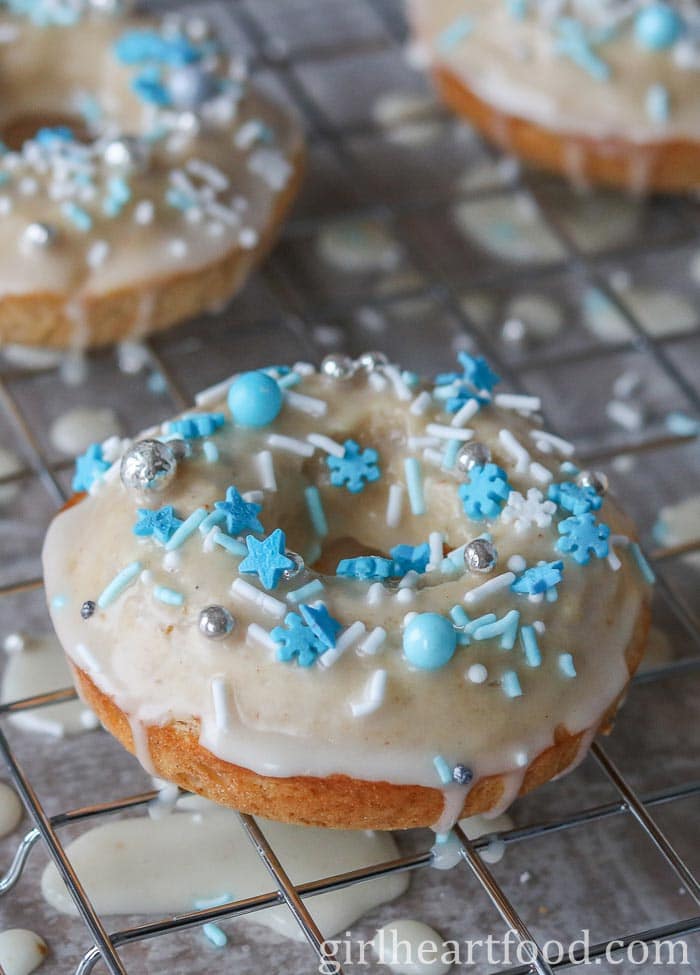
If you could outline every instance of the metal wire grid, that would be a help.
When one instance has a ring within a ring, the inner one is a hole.
[[[150,939],[209,922],[251,914],[275,904],[288,905],[318,961],[332,963],[340,971],[305,902],[308,898],[394,872],[416,870],[432,863],[430,849],[385,863],[294,885],[256,821],[239,813],[240,822],[270,874],[270,891],[250,898],[110,932],[95,911],[65,851],[59,835],[62,827],[144,807],[157,795],[151,791],[104,803],[93,803],[49,816],[0,728],[0,749],[12,780],[34,823],[19,845],[12,864],[0,881],[0,896],[12,893],[33,847],[43,841],[57,867],[95,944],[77,964],[76,975],[87,975],[101,958],[110,973],[127,973],[119,949],[132,942]],[[272,72],[309,122],[309,143],[326,146],[354,186],[354,202],[342,216],[369,215],[391,220],[398,226],[425,201],[402,201],[379,207],[365,192],[350,140],[362,130],[337,126],[308,94],[295,72],[299,64],[389,50],[399,57],[406,39],[404,21],[392,0],[363,0],[378,24],[378,36],[298,48],[291,53],[267,38],[249,2],[235,0],[227,10],[253,47],[253,68]],[[615,791],[615,801],[581,808],[559,819],[532,823],[500,835],[508,846],[615,817],[631,816],[700,908],[700,884],[653,817],[657,808],[700,795],[700,781],[682,783],[639,796],[599,742],[591,747],[595,760]],[[651,338],[638,318],[618,296],[597,264],[580,248],[548,201],[545,182],[518,172],[508,186],[528,195],[566,255],[562,266],[580,272],[601,291],[626,322],[634,337],[628,347],[650,359],[693,408],[700,413],[700,395],[669,355],[665,343]],[[392,293],[390,301],[426,296],[458,322],[461,331],[482,347],[513,389],[522,390],[521,378],[495,342],[469,319],[451,281],[432,260],[429,251],[405,235],[411,261],[429,283]],[[582,959],[548,960],[523,918],[478,853],[489,840],[470,841],[457,826],[462,859],[508,929],[512,928],[529,952],[529,963],[507,969],[507,975],[535,972],[545,975]],[[688,655],[637,677],[637,682],[650,682],[700,671],[700,632],[691,613],[664,576],[664,566],[676,557],[700,548],[700,543],[690,543],[651,552],[658,578],[657,590],[665,608],[676,618],[687,639]],[[0,375],[0,405],[24,444],[32,472],[57,507],[67,499],[60,475],[65,465],[53,464],[11,388],[15,373]],[[275,324],[298,331],[315,355],[316,351],[308,337],[313,323],[348,312],[348,300],[302,307],[282,261],[273,258],[260,273],[284,310],[291,307],[294,314]],[[664,434],[583,451],[588,464],[631,452],[649,454],[692,438]],[[619,932],[618,943],[620,952],[632,942],[685,937],[700,932],[700,909],[692,916],[644,930]],[[178,411],[191,405],[189,396],[165,362],[168,338],[156,338],[147,343],[153,367],[164,377],[171,406]],[[668,201],[663,205],[675,214],[678,227],[667,243],[680,244],[699,240],[697,218],[683,202]],[[0,717],[74,698],[73,688],[0,705]],[[17,579],[0,588],[0,599],[41,587],[41,579]],[[314,231],[314,220],[292,220],[285,231],[287,239]],[[537,271],[508,268],[508,280],[529,283]],[[549,364],[563,365],[582,358],[581,350],[551,356]],[[608,942],[592,945],[590,958],[603,960]],[[472,192],[475,200],[503,190],[503,185]],[[624,253],[645,253],[645,240],[637,240]],[[0,485],[28,475],[24,472],[0,480]],[[373,293],[372,305],[390,300]],[[549,428],[556,431],[556,420],[548,417]],[[600,355],[600,349],[582,354]]]

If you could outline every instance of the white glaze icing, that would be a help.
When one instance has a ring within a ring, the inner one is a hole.
[[[0,838],[12,833],[22,819],[23,811],[22,805],[15,791],[6,783],[0,781]]]
[[[140,289],[141,299],[134,321],[134,335],[148,331],[152,301],[148,283],[174,273],[197,270],[239,249],[241,258],[237,274],[242,277],[249,263],[245,254],[265,232],[292,170],[291,160],[300,153],[301,137],[297,124],[238,77],[236,60],[217,52],[214,64],[207,53],[201,61],[219,82],[222,91],[190,110],[156,106],[137,95],[132,85],[143,64],[123,64],[115,54],[114,46],[127,32],[164,29],[158,21],[119,16],[108,17],[88,12],[71,26],[38,27],[29,20],[3,13],[0,22],[17,28],[17,41],[0,49],[0,74],[4,93],[0,122],[3,132],[19,118],[76,118],[75,129],[87,130],[85,144],[58,153],[72,152],[84,177],[76,184],[62,162],[46,163],[35,139],[24,142],[20,150],[0,155],[2,211],[0,223],[0,297],[51,292],[65,299],[65,313],[74,323],[73,345],[85,343],[85,305],[90,299],[126,287]],[[102,208],[110,193],[110,179],[125,174],[106,165],[103,152],[110,139],[134,136],[151,147],[147,165],[125,173],[129,196],[112,217]],[[37,221],[57,229],[55,242],[46,248],[23,243],[26,226]],[[87,230],[67,214],[66,207],[78,206],[88,214],[91,225]],[[79,107],[88,97],[93,109],[89,116]],[[177,37],[187,38],[187,20],[176,31]],[[181,194],[177,205],[167,198],[173,189]]]
[[[452,967],[452,963],[449,959],[449,947],[445,945],[441,936],[432,928],[423,922],[412,919],[400,919],[391,922],[378,930],[372,941],[372,948],[379,962],[387,966],[396,975],[445,975]]]
[[[193,910],[196,903],[211,901],[226,895],[230,899],[242,899],[270,891],[274,886],[267,871],[238,822],[236,814],[197,797],[180,798],[174,812],[161,818],[139,817],[112,821],[87,831],[67,846],[67,851],[97,911],[103,914],[175,914]],[[398,850],[391,834],[367,831],[328,830],[262,821],[258,822],[294,883],[301,883],[397,858]],[[333,936],[379,905],[400,896],[408,886],[407,874],[394,874],[330,893],[315,896],[306,903],[323,933]],[[250,915],[250,921],[263,925],[288,938],[303,941],[303,934],[286,907],[275,907]],[[53,864],[48,864],[42,878],[42,893],[51,906],[62,913],[75,914],[75,906]]]
[[[8,654],[3,674],[0,696],[3,703],[18,700],[69,687],[72,683],[71,674],[58,641],[53,634],[21,638],[22,648]],[[79,699],[14,713],[8,719],[18,727],[28,731],[50,734],[56,737],[70,736],[94,729],[98,723],[94,715]]]
[[[27,929],[15,928],[0,932],[0,965],[5,975],[29,975],[39,967],[45,959],[48,953],[48,947],[40,936]]]
[[[601,558],[581,567],[567,555],[558,600],[533,602],[507,588],[514,576],[497,569],[492,577],[441,568],[404,581],[398,589],[333,575],[337,557],[319,574],[314,569],[263,594],[254,575],[237,575],[238,559],[196,531],[178,550],[179,562],[165,566],[163,546],[132,533],[140,500],[126,493],[115,465],[82,502],[59,515],[50,527],[44,550],[45,581],[55,626],[67,654],[139,725],[198,718],[200,743],[221,758],[272,776],[348,774],[356,778],[445,788],[446,808],[439,827],[446,830],[458,813],[457,786],[442,786],[433,759],[441,755],[449,767],[465,761],[477,777],[507,772],[503,806],[515,796],[527,764],[552,743],[559,727],[577,733],[597,723],[628,681],[624,654],[646,592],[636,563],[623,546],[619,572]],[[150,503],[173,505],[180,518],[223,497],[231,482],[243,493],[261,489],[259,453],[270,450],[278,490],[263,490],[260,517],[267,532],[282,526],[289,546],[312,566],[322,551],[348,535],[356,539],[355,552],[387,552],[399,542],[418,546],[433,531],[442,532],[447,550],[456,550],[485,530],[490,532],[504,568],[513,554],[525,555],[528,565],[558,558],[556,525],[516,532],[501,518],[476,523],[465,516],[457,491],[462,478],[422,457],[429,426],[443,452],[451,418],[430,395],[424,413],[411,409],[419,389],[409,390],[397,369],[339,384],[307,371],[293,391],[328,407],[319,418],[286,403],[272,426],[255,430],[225,424],[212,438],[220,459],[208,463],[196,443],[193,456],[180,464],[174,482]],[[400,652],[406,612],[447,612],[462,604],[473,618],[518,607],[521,624],[538,622],[542,664],[529,667],[519,645],[505,652],[496,640],[485,639],[460,648],[442,670],[412,670]],[[468,420],[476,439],[487,444],[517,490],[525,492],[558,470],[557,441],[532,440],[533,423],[512,409],[490,405]],[[325,587],[315,594],[348,632],[328,654],[334,665],[304,667],[278,661],[269,632],[295,604],[292,591],[314,579]],[[348,436],[378,451],[382,477],[358,496],[331,485],[322,449],[309,458],[296,452],[314,432],[342,444]],[[421,457],[427,515],[413,514],[407,496],[397,521],[385,517],[391,485],[405,484],[405,460]],[[109,606],[84,622],[78,610],[84,599],[94,599],[119,571],[137,559],[144,572]],[[207,641],[196,629],[200,608],[213,604],[226,606],[238,621],[232,633],[220,642]],[[358,719],[350,704],[363,699],[377,667],[386,672],[386,687],[379,705]],[[318,484],[330,535],[319,538],[307,511],[304,490]],[[631,535],[631,527],[608,497],[599,513],[614,534]],[[379,657],[362,652],[361,634],[386,630]],[[153,585],[166,585],[184,594],[182,606],[167,605],[155,598]],[[224,384],[199,400],[228,416]],[[510,699],[501,685],[507,671],[516,671],[524,694]],[[477,684],[464,677],[473,661],[486,664],[489,680]],[[565,678],[559,667],[560,652],[574,655],[577,678]],[[521,446],[516,460],[500,434],[505,427]],[[148,633],[148,653],[142,649],[143,633]]]
[[[419,0],[411,0],[411,11],[417,30],[431,60],[455,73],[476,95],[505,114],[523,118],[553,130],[603,139],[612,137],[645,144],[680,138],[700,141],[700,101],[697,96],[700,58],[682,68],[672,50],[652,51],[642,48],[634,38],[630,15],[643,6],[643,1],[617,5],[629,11],[612,38],[595,49],[611,70],[609,80],[597,80],[577,64],[557,52],[555,24],[559,18],[575,16],[589,30],[612,18],[605,2],[578,2],[525,4],[522,19],[512,15],[503,0]],[[646,98],[650,88],[658,84],[667,90],[671,109],[665,122],[649,116]],[[691,3],[678,0],[671,5],[697,19],[697,7]],[[569,159],[572,176],[577,172],[577,159]],[[643,184],[645,176],[641,171],[635,178]],[[464,23],[463,32],[454,28]]]
[[[70,456],[75,456],[85,451],[91,443],[103,441],[121,433],[121,425],[115,411],[109,408],[76,407],[67,411],[56,418],[50,427],[50,439],[54,447]]]

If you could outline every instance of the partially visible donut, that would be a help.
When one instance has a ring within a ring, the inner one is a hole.
[[[0,215],[0,342],[83,347],[108,343],[158,330],[201,312],[219,308],[234,295],[270,244],[299,184],[304,154],[299,123],[246,80],[243,62],[223,52],[213,28],[199,17],[169,15],[161,21],[99,12],[110,5],[78,0],[58,4],[37,0],[0,16]]]
[[[473,0],[466,5],[458,0],[408,0],[415,32],[442,98],[489,139],[528,162],[564,174],[577,184],[612,185],[636,191],[687,191],[700,185],[700,11],[694,0],[562,0]]]
[[[608,726],[642,654],[648,623],[649,571],[634,540],[633,528],[605,492],[604,479],[574,467],[569,445],[541,429],[535,399],[493,392],[497,378],[482,359],[461,353],[459,368],[426,383],[370,353],[357,362],[332,356],[319,373],[306,363],[243,374],[200,396],[197,409],[148,433],[135,444],[94,445],[79,462],[73,488],[89,494],[54,519],[43,550],[45,585],[54,625],[72,665],[79,691],[112,733],[153,773],[244,811],[296,822],[350,828],[448,827],[460,815],[500,810],[520,794],[576,765],[596,732]]]

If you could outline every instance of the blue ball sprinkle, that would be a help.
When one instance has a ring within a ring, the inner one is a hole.
[[[232,383],[228,393],[228,405],[234,421],[240,426],[257,428],[269,425],[278,415],[281,409],[283,400],[282,392],[276,380],[262,371],[252,371],[241,375]]]
[[[409,663],[420,669],[429,670],[439,669],[447,664],[454,654],[457,643],[456,633],[452,624],[446,617],[436,613],[423,613],[414,617],[406,627],[403,637],[403,646],[404,654]]]
[[[660,2],[651,4],[640,11],[635,20],[634,28],[635,36],[639,44],[648,49],[658,51],[671,47],[678,39],[683,31],[684,23],[680,15],[667,3]]]

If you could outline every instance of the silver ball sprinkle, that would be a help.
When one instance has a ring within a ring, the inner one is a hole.
[[[467,785],[473,780],[473,772],[469,767],[463,764],[457,764],[452,771],[452,777],[454,782],[460,785]]]
[[[343,354],[332,354],[325,357],[321,364],[320,370],[323,375],[328,378],[339,381],[343,381],[352,378],[356,370],[355,362],[348,356]]]
[[[497,551],[492,542],[482,538],[477,538],[470,542],[465,549],[465,562],[469,570],[476,573],[487,573],[493,570],[497,562]]]
[[[296,577],[299,573],[303,571],[305,567],[304,559],[297,553],[290,550],[286,550],[285,555],[294,563],[294,567],[284,570],[281,577],[285,580],[290,580]]]
[[[177,458],[170,444],[148,439],[133,444],[123,455],[120,467],[121,481],[127,489],[139,492],[161,491],[169,485],[175,476],[177,467]]]
[[[184,111],[196,109],[214,96],[218,90],[218,81],[214,75],[206,71],[199,65],[184,65],[171,70],[167,80],[167,90],[175,109]]]
[[[168,445],[172,451],[177,461],[183,460],[191,456],[192,450],[191,444],[182,439],[168,440]]]
[[[147,167],[150,157],[150,150],[144,141],[132,136],[123,136],[108,142],[103,151],[103,158],[106,165],[113,169],[123,172],[143,171]]]
[[[83,620],[86,620],[93,616],[96,610],[96,603],[92,600],[87,600],[81,605],[80,614]]]
[[[584,470],[579,473],[576,478],[576,482],[578,486],[583,488],[587,487],[591,487],[601,496],[607,492],[608,488],[608,478],[603,472],[597,471],[588,471]]]
[[[388,357],[383,353],[379,351],[369,351],[360,355],[357,360],[357,365],[369,373],[373,372],[388,364]]]
[[[201,634],[209,639],[222,639],[232,632],[236,624],[235,618],[232,615],[225,607],[218,605],[210,605],[201,610],[199,617],[198,627]]]
[[[54,243],[58,236],[58,231],[56,227],[50,224],[41,222],[34,222],[27,225],[22,235],[22,244],[26,247],[33,249],[45,249],[49,247]]]
[[[455,462],[457,470],[466,475],[475,465],[483,465],[491,461],[491,451],[487,445],[477,441],[473,441],[464,444],[458,451]]]

